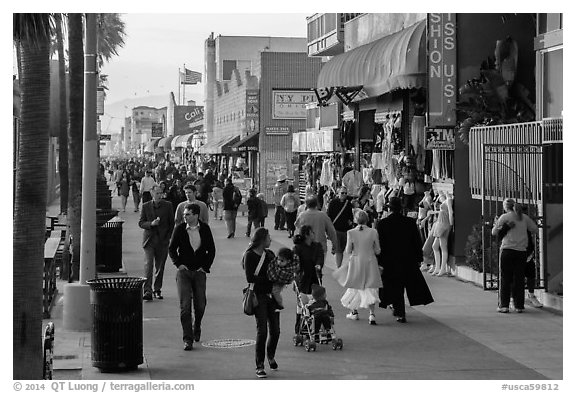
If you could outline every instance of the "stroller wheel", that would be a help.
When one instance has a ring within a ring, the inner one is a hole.
[[[338,349],[342,350],[343,346],[343,342],[342,339],[339,338],[339,340],[338,338],[336,343],[338,348]]]
[[[304,346],[306,351],[309,352],[311,349],[311,343],[309,339],[306,339],[304,342]]]
[[[314,351],[315,352],[317,348],[317,346],[315,342],[311,342],[310,345],[310,349]]]

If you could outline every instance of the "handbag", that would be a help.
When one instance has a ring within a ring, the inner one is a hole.
[[[256,309],[258,305],[257,297],[254,291],[254,283],[250,283],[248,286],[243,289],[243,298],[242,302],[244,315],[245,314],[250,316],[254,314]],[[261,257],[258,265],[255,271],[254,276],[258,275],[263,264],[265,258],[266,252],[264,251]]]

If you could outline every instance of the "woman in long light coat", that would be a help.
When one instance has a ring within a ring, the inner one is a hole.
[[[347,243],[345,253],[350,255],[348,261],[333,273],[334,278],[347,289],[341,299],[342,305],[352,311],[345,317],[354,320],[359,320],[358,308],[366,308],[370,309],[369,323],[375,326],[376,322],[374,312],[376,303],[379,302],[378,289],[382,287],[381,275],[376,255],[380,253],[378,234],[376,230],[367,226],[368,216],[364,210],[358,210],[353,217],[358,225],[347,232]]]

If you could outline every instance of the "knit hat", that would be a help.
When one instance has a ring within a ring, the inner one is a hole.
[[[316,284],[312,284],[311,289],[312,293],[312,297],[317,300],[320,299],[325,296],[326,292],[326,290],[325,288],[321,286]]]

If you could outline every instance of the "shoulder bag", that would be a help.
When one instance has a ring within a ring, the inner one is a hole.
[[[343,212],[347,206],[347,205],[349,201],[350,200],[346,199],[345,203],[341,209],[338,214],[333,221],[333,223],[337,223],[336,222]]]
[[[258,305],[258,301],[256,295],[254,291],[254,283],[249,283],[249,285],[243,289],[243,299],[242,301],[244,314],[249,315],[249,316],[254,315],[255,310]],[[264,261],[266,253],[266,250],[264,250],[254,274],[256,277],[260,271]]]

